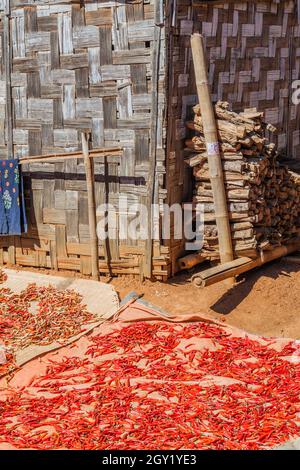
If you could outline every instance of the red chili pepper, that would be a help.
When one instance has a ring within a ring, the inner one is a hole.
[[[51,362],[46,373],[31,384],[36,393],[33,398],[25,391],[0,404],[0,442],[9,442],[17,447],[29,447],[41,449],[61,448],[76,449],[230,449],[263,449],[270,445],[276,445],[297,435],[297,410],[300,394],[299,365],[284,360],[285,355],[298,353],[291,343],[279,354],[267,344],[245,338],[236,338],[228,334],[224,328],[202,323],[187,325],[174,325],[158,322],[153,323],[139,322],[107,335],[96,335],[91,337],[85,360],[74,357]],[[205,350],[185,352],[178,347],[181,341],[188,338],[212,338],[218,347],[216,351]],[[206,380],[207,376],[234,378],[239,382],[229,385],[201,385],[202,379]],[[54,429],[39,440],[35,431],[48,424]],[[101,361],[101,357],[113,352],[116,358]],[[45,390],[55,395],[45,398],[42,394]],[[96,364],[93,357],[100,357]],[[85,390],[77,389],[81,384]]]

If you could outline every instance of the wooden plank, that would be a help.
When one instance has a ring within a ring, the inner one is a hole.
[[[56,225],[55,228],[55,239],[56,247],[57,257],[58,261],[61,257],[66,259],[67,255],[66,242],[66,229],[65,225]]]

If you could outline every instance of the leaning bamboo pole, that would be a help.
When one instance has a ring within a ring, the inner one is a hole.
[[[223,173],[215,116],[211,98],[208,80],[207,66],[204,49],[203,38],[200,34],[196,33],[191,36],[191,44],[199,102],[203,123],[204,134],[206,142],[210,177],[214,202],[216,223],[218,230],[220,258],[222,264],[234,260],[232,245],[231,235]]]
[[[96,217],[95,191],[94,188],[94,181],[93,164],[89,154],[89,150],[87,134],[83,132],[82,134],[82,151],[84,159],[85,166],[87,187],[88,203],[88,214],[89,222],[90,238],[91,250],[92,272],[92,279],[100,281],[99,267],[98,246],[97,226]]]

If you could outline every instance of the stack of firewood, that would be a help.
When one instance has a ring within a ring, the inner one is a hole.
[[[272,125],[265,124],[263,120],[263,114],[253,109],[238,114],[230,111],[228,103],[218,102],[215,107],[228,204],[228,209],[231,226],[233,244],[236,254],[256,255],[258,250],[270,249],[281,244],[295,236],[300,232],[300,176],[291,172],[277,161],[278,153],[274,144],[267,143],[264,136],[266,128],[272,132],[276,130]],[[194,202],[204,204],[204,251],[208,251],[218,255],[218,235],[215,218],[213,197],[209,174],[209,170],[200,107],[196,105],[194,109],[195,117],[193,122],[188,122],[187,127],[195,132],[195,137],[186,141],[188,157],[187,162],[193,167],[195,182]]]

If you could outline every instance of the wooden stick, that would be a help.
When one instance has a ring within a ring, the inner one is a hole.
[[[153,241],[153,211],[152,209],[154,201],[155,187],[156,182],[155,177],[157,158],[157,134],[158,112],[158,89],[161,46],[161,0],[154,0],[154,15],[155,19],[154,32],[154,39],[152,49],[152,86],[151,109],[150,149],[150,155],[147,188],[147,214],[148,218],[147,237],[145,244],[145,258],[142,277],[151,278],[152,276]]]
[[[10,20],[11,8],[11,4],[10,0],[5,2],[6,3],[4,15],[2,19],[3,27],[3,50],[4,70],[6,86],[6,120],[5,118],[7,133],[7,153],[9,159],[14,158],[13,131],[14,124],[13,123],[12,96],[11,76],[12,70],[12,60],[11,33]]]
[[[180,270],[183,270],[190,269],[195,266],[206,261],[208,259],[205,257],[200,253],[194,253],[189,255],[188,255],[179,259],[178,260],[178,265]]]
[[[88,204],[89,229],[90,231],[91,254],[92,262],[92,277],[96,280],[100,280],[99,268],[98,245],[97,227],[96,216],[95,194],[94,185],[94,176],[92,160],[90,158],[88,143],[88,135],[82,132],[82,149],[85,166],[87,186]]]
[[[221,263],[225,263],[233,260],[233,253],[231,235],[224,182],[222,166],[218,139],[218,135],[214,110],[211,99],[208,81],[207,67],[203,42],[203,38],[200,34],[194,33],[191,38],[191,43],[199,102],[201,109],[201,114],[203,121],[203,126],[207,149],[210,177],[214,201],[216,222],[218,229],[219,242]]]
[[[52,154],[32,156],[21,158],[19,161],[20,164],[36,163],[41,162],[50,162],[58,160],[75,159],[83,159],[82,151],[76,151],[74,152],[65,153],[57,154]],[[123,153],[123,149],[120,147],[114,147],[110,148],[105,148],[93,149],[89,151],[89,158],[98,158],[104,161],[100,163],[105,163],[105,158],[109,158],[111,159],[115,158],[119,159],[119,158]]]
[[[252,259],[247,257],[241,258],[235,260],[209,269],[196,274],[192,278],[193,283],[198,287],[205,287],[243,273],[265,264],[269,262],[282,257],[299,250],[300,248],[300,239],[299,238],[287,244],[275,248],[271,251],[263,252],[260,258]]]

